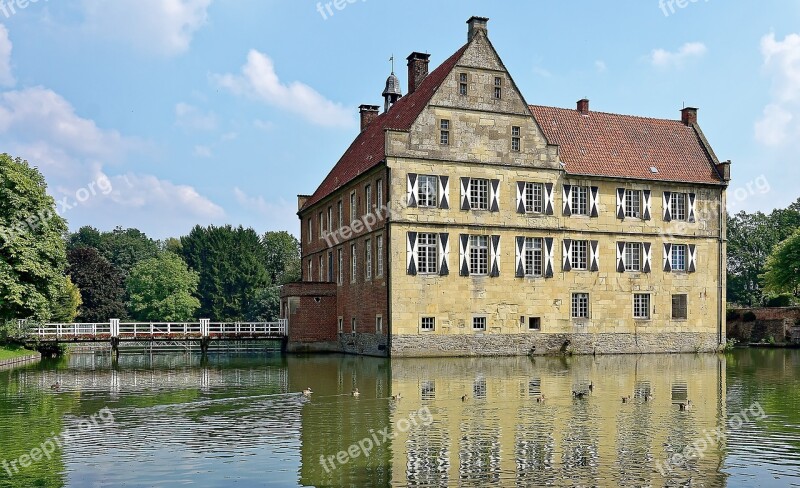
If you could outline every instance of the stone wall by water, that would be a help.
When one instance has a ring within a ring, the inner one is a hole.
[[[800,307],[776,307],[774,308],[750,308],[734,309],[729,312],[727,323],[727,336],[744,343],[767,341],[771,338],[777,343],[786,342],[800,343]]]

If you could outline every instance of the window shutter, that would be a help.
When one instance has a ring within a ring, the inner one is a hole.
[[[696,221],[696,193],[689,193],[688,196],[688,219],[687,217],[688,222],[692,223]]]
[[[408,207],[417,207],[417,188],[418,184],[417,175],[418,174],[410,173],[407,176],[407,203]]]
[[[450,249],[449,238],[449,233],[440,233],[438,241],[439,251],[439,276],[445,276],[449,275],[449,270],[448,261]]]
[[[599,191],[599,187],[594,186],[590,188],[590,217],[595,218],[599,216],[598,205]]]
[[[490,182],[490,212],[499,212],[499,179],[492,179]]]
[[[551,183],[547,183],[544,185],[545,191],[545,215],[554,215],[554,185]]]
[[[517,213],[524,214],[525,212],[525,182],[517,181]]]
[[[554,275],[554,239],[549,237],[545,239],[545,278],[552,278]]]
[[[671,264],[671,255],[672,245],[668,243],[664,243],[664,254],[663,256],[664,272],[668,272],[668,273],[672,271]]]
[[[470,182],[470,178],[466,177],[462,177],[460,180],[461,198],[461,210],[471,210],[469,195]]]
[[[625,216],[625,206],[624,202],[625,188],[617,188],[617,204],[616,208],[617,218],[624,220]]]
[[[571,208],[571,185],[563,185],[563,216],[571,216],[572,213]]]
[[[642,194],[643,200],[643,220],[650,220],[651,218],[652,207],[651,200],[651,190],[643,190]]]
[[[594,240],[590,242],[590,271],[595,272],[599,271],[599,241]]]
[[[500,244],[500,235],[493,235],[490,237],[491,241],[491,266],[490,277],[498,277],[500,274],[499,266]]]
[[[665,222],[671,221],[670,203],[671,197],[671,192],[666,192],[666,190],[663,194],[663,218]]]
[[[688,246],[689,259],[688,268],[688,273],[692,273],[696,272],[696,257],[697,259],[696,250],[696,245],[690,243]]]
[[[562,267],[563,271],[568,272],[570,271],[572,266],[571,259],[571,245],[572,241],[569,239],[563,239],[563,265]]]
[[[625,242],[617,242],[617,272],[621,273],[625,273],[625,260],[624,258]]]
[[[442,209],[449,209],[449,176],[439,176],[439,188],[440,200],[439,207]]]
[[[524,253],[525,237],[518,236],[515,238],[516,246],[515,273],[515,277],[519,278],[525,276],[524,261]]]
[[[468,259],[469,255],[469,235],[465,234],[460,234],[459,239],[459,272],[460,276],[469,276],[470,272]]]
[[[642,271],[645,273],[650,273],[651,269],[652,251],[650,243],[646,242],[642,244],[643,248],[643,262]]]
[[[407,232],[407,275],[417,275],[417,232]]]

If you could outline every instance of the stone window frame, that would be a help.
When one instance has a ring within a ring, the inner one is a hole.
[[[450,137],[451,125],[449,119],[440,119],[439,124],[440,133],[440,137],[439,144],[445,146],[450,146]]]
[[[383,277],[384,269],[384,264],[383,253],[384,243],[383,234],[379,234],[375,236],[376,242],[376,278]]]
[[[671,319],[677,321],[683,321],[688,320],[688,293],[678,293],[676,294],[672,294],[671,299]],[[679,298],[682,297],[682,304],[679,302],[679,310],[683,316],[676,315],[676,298]]]
[[[324,266],[324,255],[320,255],[318,259],[318,264],[319,282],[323,282],[325,281]]]
[[[436,329],[436,318],[433,316],[420,316],[420,322],[419,326],[420,328],[420,332],[426,333],[430,332],[434,332]],[[426,321],[429,321],[429,326],[430,327],[426,326]]]
[[[307,275],[308,282],[313,282],[313,259],[309,258],[308,262],[308,266]]]
[[[538,182],[526,181],[524,184],[523,200],[525,208],[525,213],[539,214],[543,214],[545,209],[545,190],[544,183]]]
[[[357,219],[358,215],[357,193],[354,189],[350,194],[350,220],[351,224]]]
[[[364,188],[365,198],[365,214],[371,211],[373,207],[372,202],[372,185],[369,183],[367,183]]]
[[[652,319],[652,297],[651,293],[633,293],[633,319],[641,321],[648,321]],[[642,312],[646,312],[643,316]]]
[[[463,96],[468,96],[468,74],[465,72],[460,72],[459,75],[459,94]]]
[[[523,330],[530,332],[541,332],[542,326],[541,316],[525,315],[521,315],[520,320]],[[532,328],[531,325],[533,320],[533,323],[538,323],[538,328]]]
[[[344,333],[343,326],[343,316],[339,316],[337,319],[337,328],[338,334],[342,334]]]
[[[313,239],[313,219],[309,216],[307,223],[307,243],[311,243]]]
[[[417,207],[424,208],[438,208],[440,204],[439,187],[440,178],[438,175],[422,174],[417,175]],[[425,183],[423,186],[423,180]]]
[[[382,314],[377,314],[376,316],[375,329],[375,333],[378,334],[382,334],[383,332],[383,318]]]
[[[424,275],[438,275],[440,258],[439,253],[439,234],[434,232],[422,232],[417,234],[417,245],[416,260],[417,274]]]
[[[319,239],[324,239],[325,235],[324,234],[324,215],[322,211],[320,211],[319,214]]]
[[[672,192],[670,196],[669,207],[671,221],[680,221],[684,222],[688,221],[689,213],[689,194],[680,192]],[[682,219],[680,216],[679,210],[682,211]]]
[[[351,333],[352,335],[356,335],[357,331],[357,318],[355,317],[351,317]]]
[[[343,262],[343,250],[341,246],[337,250],[337,261],[338,265],[337,274],[337,285],[342,287],[343,283],[343,273],[344,269]]]
[[[502,99],[502,77],[498,76],[494,77],[494,82],[493,89],[494,99],[498,100]]]
[[[477,235],[471,234],[469,237],[469,250],[468,263],[470,276],[488,276],[489,272],[489,262],[490,236],[482,235]]]
[[[624,253],[624,260],[625,272],[641,273],[644,262],[643,242],[625,242]]]
[[[365,271],[365,281],[372,281],[372,266],[373,260],[372,245],[372,241],[368,237],[365,241],[365,263],[364,267]]]
[[[378,178],[375,185],[376,187],[376,209],[381,209],[384,204],[383,199],[383,178]]]
[[[580,239],[578,240],[572,240],[572,245],[570,251],[570,265],[572,270],[577,271],[587,271],[590,267],[590,255],[589,257],[590,244],[589,240]]]
[[[487,315],[483,314],[477,314],[472,316],[471,324],[473,332],[486,332],[488,328],[488,319]],[[482,321],[484,326],[476,328],[476,321],[478,322]]]
[[[523,252],[523,265],[525,277],[534,277],[539,278],[544,276],[545,260],[544,237],[525,237]]]
[[[591,317],[591,296],[589,292],[574,292],[571,294],[570,311],[571,320],[582,321],[589,320]],[[585,300],[585,304],[581,302]]]
[[[351,272],[350,283],[356,283],[357,279],[357,248],[356,243],[351,243],[350,264]]]
[[[511,126],[511,152],[521,152],[521,126]]]
[[[470,178],[469,185],[469,192],[468,197],[471,210],[483,210],[485,211],[490,209],[491,193],[490,195],[491,180],[486,178]]]
[[[644,199],[642,190],[625,189],[623,199],[624,217],[627,218],[642,219],[643,213],[643,203]]]
[[[689,248],[688,244],[672,244],[671,251],[671,258],[670,260],[671,272],[676,273],[684,273],[688,271],[689,253]],[[681,254],[683,258],[682,263],[682,267],[676,266],[676,264],[681,264],[677,257]],[[682,252],[680,253],[678,252],[679,248]]]
[[[340,230],[343,228],[344,224],[343,206],[343,202],[340,198],[338,201],[338,225]]]
[[[589,203],[589,195],[591,190],[589,186],[577,185],[571,187],[570,202],[571,216],[590,216],[591,209]]]

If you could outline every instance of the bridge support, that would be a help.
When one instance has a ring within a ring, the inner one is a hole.
[[[118,360],[120,352],[119,351],[120,339],[117,337],[113,337],[111,338],[111,342],[112,354],[113,358]]]
[[[203,337],[200,342],[201,353],[204,357],[205,356],[207,355],[210,343],[211,342],[210,337]]]

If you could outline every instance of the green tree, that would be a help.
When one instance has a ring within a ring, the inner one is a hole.
[[[102,255],[121,271],[123,276],[127,277],[133,267],[141,261],[158,256],[159,251],[159,247],[158,243],[139,230],[133,228],[125,229],[118,227],[112,231],[103,233],[101,246],[99,249]]]
[[[266,232],[262,238],[262,242],[266,250],[267,255],[266,266],[270,279],[273,284],[280,285],[300,280],[301,276],[300,248],[300,244],[294,236],[285,231],[277,232]]]
[[[194,295],[197,291],[199,280],[198,274],[189,268],[181,257],[171,252],[162,252],[159,256],[141,261],[132,270],[127,282],[127,289],[130,300],[130,306],[135,319],[149,321],[186,321],[194,317],[194,313],[200,307],[200,302]]]
[[[101,249],[103,240],[101,232],[96,228],[89,226],[83,226],[77,231],[70,234],[67,238],[67,251],[82,247],[92,247],[99,250]]]
[[[258,235],[253,229],[240,227],[234,229],[230,225],[222,227],[207,227],[195,226],[189,235],[181,238],[184,259],[191,268],[199,273],[199,280],[198,292],[201,304],[199,314],[205,317],[222,321],[243,320],[247,315],[248,311],[254,308],[260,291],[271,285],[265,264],[267,260],[265,248],[261,243]]]
[[[775,294],[790,293],[796,297],[800,296],[800,228],[797,231],[777,246],[768,258],[765,272],[762,276],[766,291]]]
[[[52,320],[61,323],[70,323],[74,321],[78,314],[79,309],[83,302],[81,296],[80,291],[76,285],[72,282],[70,277],[66,277],[64,288],[54,302]]]
[[[124,299],[123,276],[119,270],[93,248],[84,247],[74,249],[68,252],[69,274],[80,290],[83,303],[79,310],[78,320],[89,322],[106,322],[113,318],[126,318]]]
[[[56,214],[56,205],[54,199],[46,193],[46,184],[42,175],[36,168],[32,168],[27,161],[4,154],[0,156],[0,320],[27,318],[44,321],[51,319],[53,303],[66,285],[64,271],[67,265],[65,244],[63,238],[67,230],[66,222]]]

